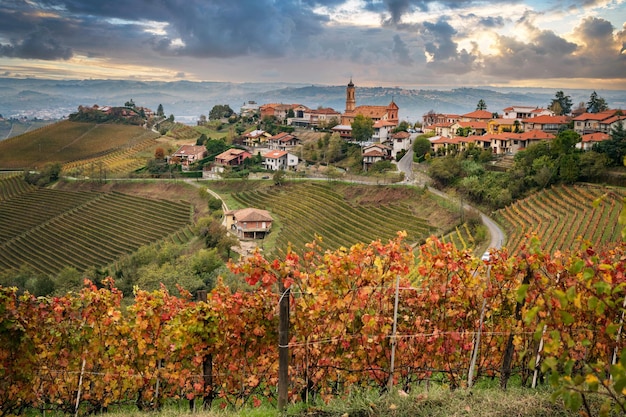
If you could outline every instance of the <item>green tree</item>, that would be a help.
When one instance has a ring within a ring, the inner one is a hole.
[[[157,116],[162,117],[164,117],[165,113],[164,114],[164,109],[162,104],[159,104],[157,110]]]
[[[486,102],[482,99],[480,99],[477,104],[476,109],[477,110],[487,110],[487,106]]]
[[[204,145],[208,138],[207,137],[203,132],[198,138],[196,141],[196,146],[200,146]]]
[[[409,123],[406,121],[401,121],[397,127],[392,130],[393,133],[397,133],[403,131],[408,131],[408,130],[410,127]]]
[[[433,159],[428,170],[430,176],[440,184],[445,187],[453,184],[456,180],[460,178],[462,173],[461,161],[455,157],[447,156],[448,157],[437,158]]]
[[[234,112],[227,103],[222,105],[215,105],[211,110],[209,114],[209,119],[212,120],[220,120],[224,118],[230,118],[234,113]]]
[[[559,155],[572,153],[576,150],[575,146],[581,139],[580,135],[576,132],[572,130],[565,130],[558,133],[554,140],[552,141],[550,146],[552,151],[553,157],[558,157]]]
[[[281,185],[284,183],[286,175],[284,171],[279,169],[279,170],[274,171],[273,178],[272,177],[274,185],[280,186]]]
[[[579,166],[581,179],[586,180],[596,179],[606,172],[606,168],[611,163],[607,155],[591,150],[592,151],[583,152],[579,157]]]
[[[293,109],[289,109],[287,113],[287,118],[294,118],[295,116],[294,110]]]
[[[570,96],[566,95],[563,91],[557,91],[554,98],[548,108],[557,115],[563,115],[570,114],[573,103]]]
[[[422,160],[425,156],[431,152],[431,143],[427,136],[423,135],[419,135],[415,140],[413,144],[413,149],[415,156],[416,160]]]
[[[624,164],[624,159],[626,156],[626,129],[624,129],[623,121],[619,121],[611,130],[610,135],[610,139],[600,142],[594,146],[594,150],[607,156],[610,161],[610,165],[616,166],[620,166]]]
[[[124,106],[126,107],[135,108],[136,106],[132,98],[129,101],[125,102]]]
[[[370,118],[366,117],[358,113],[354,119],[351,125],[352,129],[352,138],[356,141],[360,142],[370,140],[374,133],[374,127],[373,129],[374,121]]]
[[[608,105],[603,97],[599,97],[595,90],[593,91],[588,102],[586,104],[586,111],[590,113],[596,113],[608,110]]]

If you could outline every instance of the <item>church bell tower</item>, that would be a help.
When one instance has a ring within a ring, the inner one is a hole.
[[[351,77],[350,81],[347,86],[346,91],[346,105],[345,112],[350,112],[354,110],[356,106],[355,93],[355,87],[353,83]]]

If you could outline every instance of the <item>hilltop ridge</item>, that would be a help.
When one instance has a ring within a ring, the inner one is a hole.
[[[260,104],[273,102],[302,104],[312,108],[331,107],[341,112],[345,106],[345,85],[333,86],[285,83],[249,83],[177,81],[173,82],[151,82],[127,80],[49,80],[0,78],[0,112],[5,118],[25,116],[31,118],[64,118],[81,106],[105,105],[118,106],[131,99],[155,110],[162,103],[166,115],[175,114],[176,120],[193,125],[201,114],[208,114],[214,105],[227,104],[237,112],[243,103],[252,100]],[[421,116],[430,110],[462,114],[474,110],[477,102],[482,99],[487,103],[489,111],[501,112],[504,107],[514,105],[547,106],[555,93],[555,89],[500,87],[466,87],[450,89],[383,87],[371,87],[361,86],[354,80],[357,87],[357,103],[386,104],[393,99],[400,106],[400,118],[414,122],[421,120]],[[596,90],[614,108],[626,108],[626,90]],[[574,103],[588,100],[591,90],[568,89],[564,92],[571,96]]]

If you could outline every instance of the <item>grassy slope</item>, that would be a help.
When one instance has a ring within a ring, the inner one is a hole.
[[[56,162],[65,163],[107,154],[123,148],[128,148],[150,138],[155,138],[159,135],[141,127],[125,125],[85,123],[63,121],[0,142],[0,169],[24,169],[42,165],[47,162]]]

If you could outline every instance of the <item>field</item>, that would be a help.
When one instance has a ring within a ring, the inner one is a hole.
[[[550,252],[576,249],[580,247],[581,239],[590,243],[592,247],[599,248],[608,243],[621,240],[618,218],[623,206],[623,199],[626,193],[623,189],[586,185],[576,185],[572,186],[557,186],[543,190],[496,212],[494,217],[506,231],[507,239],[505,246],[514,254],[526,240],[525,237],[530,234],[536,234],[541,241],[544,249]]]
[[[279,229],[272,234],[273,244],[269,251],[273,255],[286,249],[290,242],[294,249],[302,249],[306,243],[312,242],[317,234],[322,238],[321,247],[328,249],[335,249],[349,246],[361,242],[367,243],[378,239],[385,240],[394,237],[397,231],[405,230],[408,234],[407,240],[411,243],[418,243],[432,234],[446,233],[450,231],[450,225],[456,223],[455,213],[440,205],[441,201],[414,188],[352,185],[316,181],[308,182],[304,181],[291,183],[278,187],[255,188],[247,191],[232,192],[227,200],[237,205],[231,208],[255,207],[269,210],[279,223]]]
[[[28,186],[17,176],[0,179],[0,270],[19,269],[22,264],[26,264],[36,271],[46,274],[56,274],[66,266],[73,266],[80,272],[93,266],[100,267],[107,265],[123,254],[131,253],[141,246],[167,238],[177,241],[186,241],[192,236],[188,228],[192,221],[192,208],[189,202],[152,199],[116,192],[77,191],[61,189],[38,189]]]
[[[0,169],[11,169],[16,170],[31,169],[42,165],[48,162],[58,162],[69,168],[76,168],[81,162],[89,164],[101,157],[105,164],[109,156],[122,155],[131,159],[140,151],[150,147],[154,149],[157,145],[156,139],[160,135],[142,127],[125,125],[85,123],[62,121],[0,142]],[[146,165],[143,159],[140,166]]]

